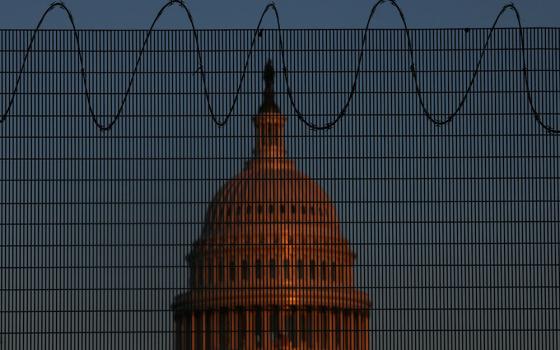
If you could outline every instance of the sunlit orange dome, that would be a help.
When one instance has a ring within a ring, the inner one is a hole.
[[[214,233],[222,232],[227,228],[233,229],[232,225],[244,225],[252,223],[306,223],[327,224],[331,225],[331,230],[339,231],[336,210],[329,197],[319,184],[304,174],[296,168],[293,161],[285,159],[269,160],[264,160],[256,158],[248,162],[246,168],[238,175],[226,183],[214,197],[208,209],[205,221],[207,225],[204,230],[205,237]]]

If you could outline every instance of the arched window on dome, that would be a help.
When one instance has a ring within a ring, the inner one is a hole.
[[[223,283],[224,281],[224,264],[223,260],[220,260],[219,265],[218,271],[218,275],[219,283]]]
[[[275,279],[276,277],[276,263],[274,259],[273,258],[270,262],[270,277],[271,279]]]
[[[242,263],[242,278],[243,280],[247,280],[249,277],[249,266],[247,260],[243,260]]]
[[[246,215],[250,215],[252,211],[252,209],[251,205],[248,205],[246,208]]]
[[[321,266],[321,279],[324,281],[326,281],[327,277],[327,265],[325,261],[322,261]]]
[[[284,260],[284,277],[285,279],[289,279],[289,262],[288,260]]]
[[[302,260],[300,258],[297,263],[298,277],[299,279],[303,279],[304,277],[304,265]]]
[[[310,279],[313,280],[315,279],[315,262],[316,261],[312,260],[310,262]]]
[[[255,271],[256,279],[261,279],[262,271],[261,260],[259,259],[257,259],[255,263]]]
[[[230,281],[233,282],[235,281],[235,277],[236,271],[235,261],[231,261],[230,264]]]

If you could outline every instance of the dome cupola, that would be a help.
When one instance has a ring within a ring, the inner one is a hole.
[[[265,88],[263,94],[263,102],[257,115],[253,119],[256,135],[255,149],[254,156],[258,159],[281,159],[285,158],[285,153],[284,130],[286,119],[281,113],[275,101],[274,94],[274,77],[275,73],[270,59],[266,64],[263,76],[265,83]]]

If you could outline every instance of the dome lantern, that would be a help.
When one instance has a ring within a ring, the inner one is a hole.
[[[253,119],[256,134],[254,156],[257,159],[273,159],[280,160],[285,158],[285,153],[284,130],[286,119],[281,113],[275,101],[274,94],[274,80],[275,72],[271,60],[269,60],[264,68],[263,77],[265,84],[265,88],[263,94],[263,102],[257,115]]]

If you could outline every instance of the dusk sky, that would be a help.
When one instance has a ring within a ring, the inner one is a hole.
[[[277,103],[287,116],[287,152],[302,170],[320,183],[338,208],[343,232],[356,253],[356,284],[373,298],[371,339],[375,349],[480,349],[486,344],[499,344],[503,350],[558,346],[560,253],[558,238],[560,138],[538,126],[528,102],[516,30],[501,30],[492,37],[471,92],[456,119],[441,127],[427,121],[414,88],[404,31],[370,31],[356,94],[341,122],[328,131],[312,131],[296,120],[284,79],[276,78]],[[170,304],[186,287],[188,274],[184,258],[199,235],[208,202],[225,181],[238,173],[252,153],[254,128],[250,121],[261,103],[262,69],[268,58],[281,70],[278,35],[268,30],[257,42],[234,114],[227,126],[219,128],[209,121],[191,32],[154,32],[138,72],[167,74],[139,74],[116,127],[106,133],[95,129],[87,108],[73,39],[68,31],[40,33],[34,47],[50,49],[31,53],[12,111],[0,126],[0,194],[5,202],[0,212],[0,292],[0,330],[0,350],[9,349],[99,349],[112,342],[124,349],[170,349],[172,341]],[[456,31],[412,31],[421,94],[436,118],[445,118],[459,104],[477,61],[488,31],[463,28],[489,28],[506,1],[484,0],[400,0],[409,28],[461,28]],[[286,53],[296,105],[321,122],[337,115],[351,87],[362,31],[295,31],[285,34]],[[560,129],[560,30],[560,0],[515,0],[524,27],[552,27],[527,31],[527,55],[533,102],[547,124]],[[110,120],[120,103],[144,33],[139,32],[81,32],[81,42],[94,111],[105,121]],[[207,31],[200,35],[210,90],[217,115],[229,110],[252,31]],[[363,29],[374,1],[291,0],[276,2],[283,29],[336,28]],[[78,29],[147,29],[165,1],[67,0]],[[254,29],[267,1],[196,1],[185,2],[193,14],[197,29]],[[0,31],[0,109],[3,113],[30,36],[16,31]],[[51,0],[4,0],[0,12],[0,29],[33,29]],[[163,15],[156,29],[191,29],[185,14],[177,5]],[[384,3],[369,28],[402,28],[401,20],[391,5]],[[42,28],[70,29],[67,19],[59,8],[50,14]],[[500,20],[499,28],[518,25],[511,11]],[[276,29],[271,11],[264,20],[264,28]]]
[[[502,7],[511,2],[494,0],[401,0],[397,2],[405,13],[409,26],[414,28],[455,27],[489,27]],[[283,0],[275,2],[279,10],[283,28],[361,28],[365,25],[370,9],[376,1],[350,0],[346,1],[326,0]],[[112,28],[143,29],[147,28],[164,1],[108,0],[87,1],[79,0],[69,0],[64,2],[71,10],[79,28],[86,29],[101,28]],[[202,29],[221,28],[238,28],[249,29],[254,27],[263,9],[269,1],[242,0],[238,1],[209,1],[197,0],[185,2],[193,13],[197,26]],[[33,28],[44,10],[53,1],[47,0],[4,0],[0,13],[0,28]],[[513,2],[520,10],[524,27],[559,26],[560,2],[553,0],[521,0]],[[401,27],[400,20],[389,4],[384,4],[375,20],[373,27]],[[182,11],[169,11],[159,26],[161,28],[189,28]],[[49,17],[46,25],[52,28],[63,28],[67,26],[67,20],[60,14]],[[506,16],[502,24],[507,27],[515,24],[512,16]],[[272,16],[266,23],[273,25]]]

